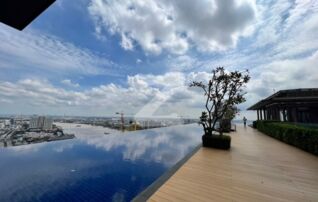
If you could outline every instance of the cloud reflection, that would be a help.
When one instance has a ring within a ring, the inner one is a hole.
[[[0,201],[34,201],[50,199],[54,201],[73,199],[78,200],[90,199],[95,196],[96,201],[106,200],[111,201],[130,200],[191,151],[200,141],[201,128],[197,126],[178,126],[125,133],[116,132],[116,134],[104,135],[106,128],[88,126],[78,127],[74,124],[64,127],[67,132],[74,132],[78,138],[69,140],[13,147],[1,150],[0,155],[0,169],[2,173],[0,184]]]
[[[181,125],[183,126],[178,126],[156,129],[142,131],[130,132],[122,134],[100,135],[91,135],[81,134],[80,130],[76,131],[77,138],[90,145],[93,145],[97,148],[107,151],[120,149],[123,159],[131,161],[142,160],[148,162],[156,162],[161,163],[168,167],[180,160],[196,146],[200,143],[201,134],[201,130],[199,127],[187,126]]]

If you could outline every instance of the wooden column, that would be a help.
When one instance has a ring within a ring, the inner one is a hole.
[[[292,115],[292,120],[290,121],[294,122],[297,122],[298,121],[297,118],[297,113],[296,108],[292,108],[291,113],[292,111],[291,117]]]
[[[297,109],[295,108],[293,109],[294,113],[294,118],[295,116],[294,122],[298,122],[298,116]]]
[[[287,119],[286,114],[287,116],[286,111],[286,110],[287,109],[283,108],[283,121],[286,122],[287,121],[286,117]]]
[[[266,109],[264,109],[264,120],[268,120],[268,110]]]
[[[259,120],[259,110],[257,110],[257,120]]]
[[[275,115],[275,120],[278,121],[279,120],[278,113],[279,113],[277,108],[274,109]]]
[[[262,120],[265,120],[265,114],[263,108],[261,111]]]
[[[277,108],[276,108],[274,108],[275,120],[277,120],[278,122],[279,118],[278,114],[279,112]]]

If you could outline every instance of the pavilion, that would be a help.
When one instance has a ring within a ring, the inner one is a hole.
[[[279,91],[272,95],[258,102],[252,106],[246,110],[257,110],[257,120],[268,120],[289,122],[310,123],[318,123],[318,88],[305,88],[303,89],[297,89],[283,90]]]

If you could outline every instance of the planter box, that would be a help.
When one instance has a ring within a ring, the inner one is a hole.
[[[231,143],[231,137],[226,135],[221,135],[223,136],[217,135],[203,135],[202,137],[202,141],[203,147],[209,147],[214,148],[223,149],[225,150],[230,149]]]

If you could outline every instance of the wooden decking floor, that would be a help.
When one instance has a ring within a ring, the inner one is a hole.
[[[262,134],[256,130],[249,127],[237,126],[238,131],[231,134],[232,138],[232,147],[230,151],[202,148],[195,154],[164,184],[150,197],[149,201],[170,201],[174,202],[181,201],[253,201],[257,202],[262,201],[318,201],[318,159],[317,157]]]

